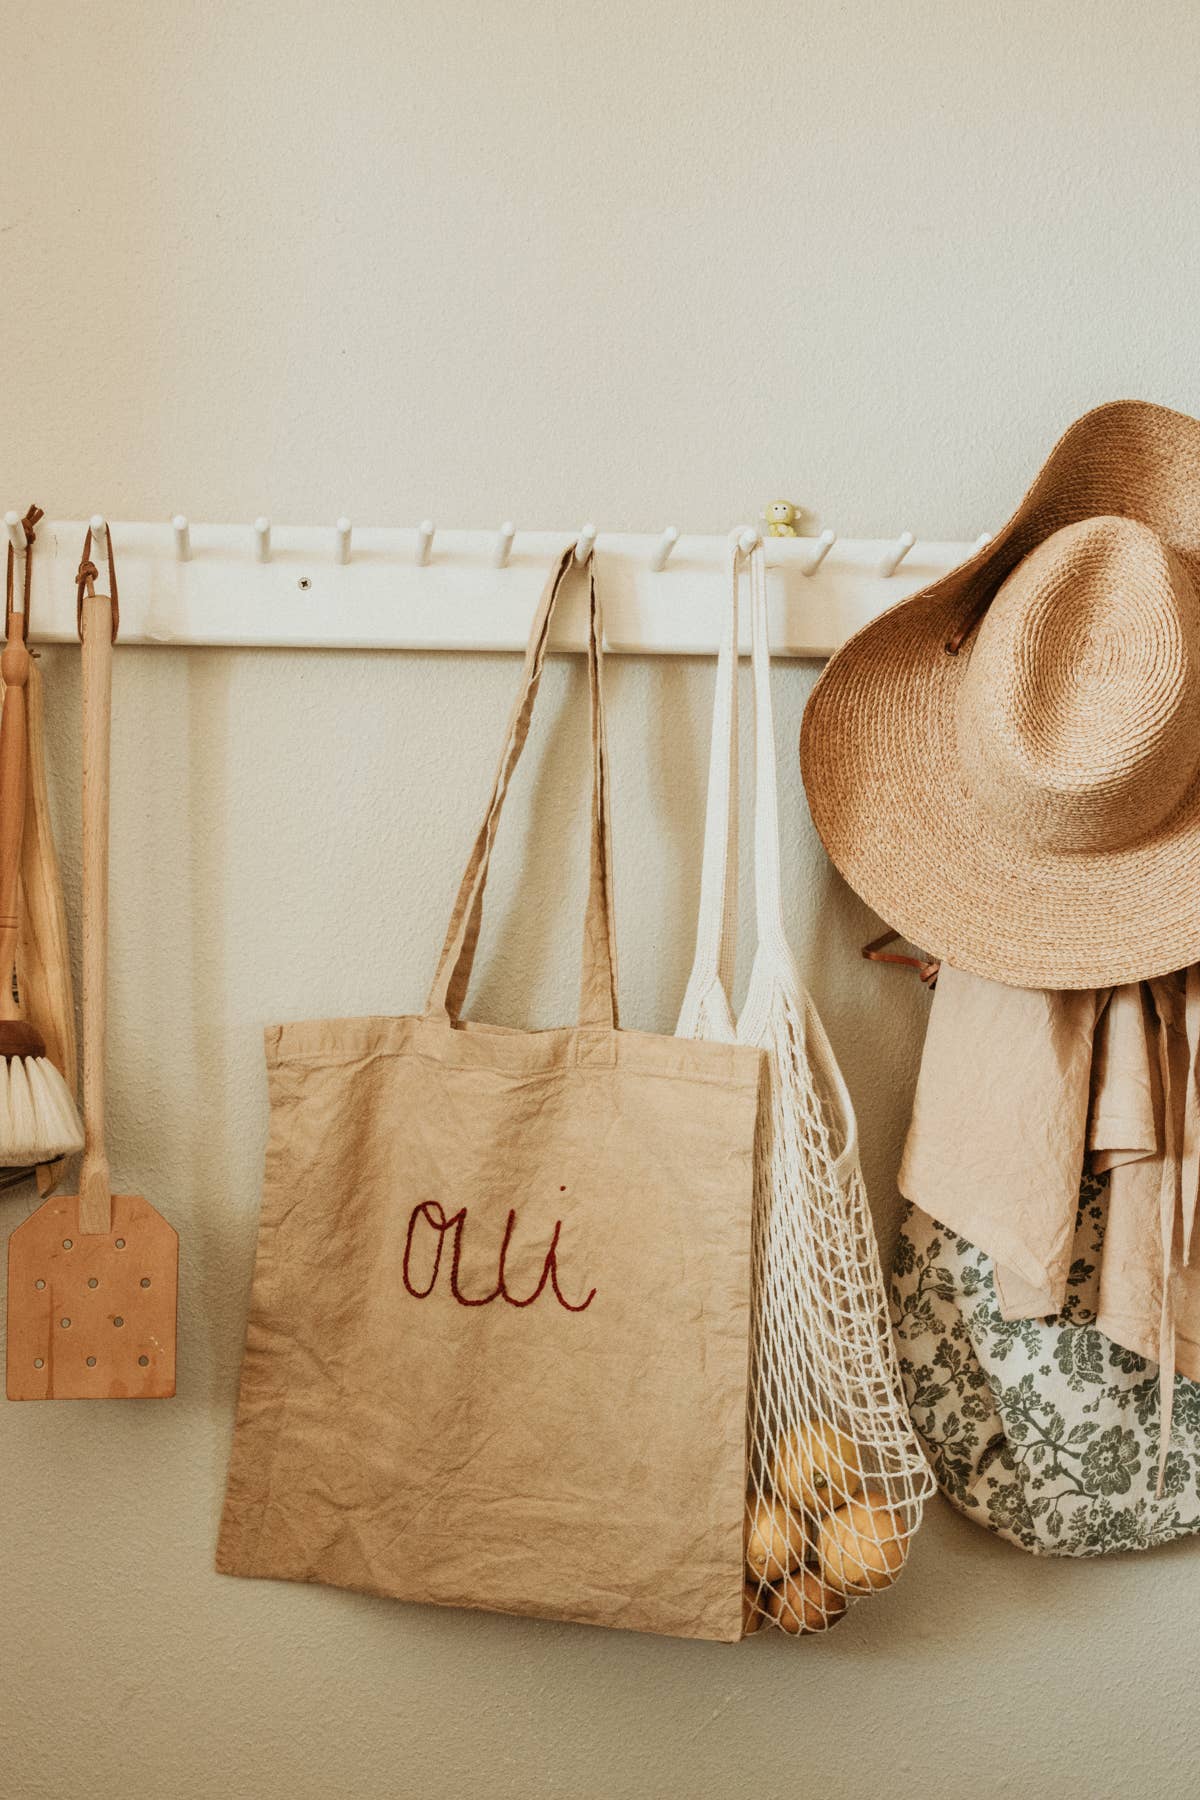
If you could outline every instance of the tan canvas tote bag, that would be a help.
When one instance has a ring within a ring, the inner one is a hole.
[[[594,574],[587,569],[592,743],[591,861],[578,1026],[530,1033],[461,1021],[496,827],[537,696],[553,609],[574,567],[568,550],[549,579],[536,616],[495,785],[467,867],[424,1014],[281,1025],[267,1032],[271,1117],[253,1292],[217,1568],[230,1574],[320,1582],[399,1598],[728,1641],[742,1636],[753,1145],[761,1058],[757,1048],[617,1030],[608,819],[608,782]]]

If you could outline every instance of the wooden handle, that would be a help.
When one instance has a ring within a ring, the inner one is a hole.
[[[26,805],[20,880],[20,924],[17,952],[19,999],[24,1020],[39,1031],[44,1041],[44,1053],[61,1073],[72,1096],[76,1093],[78,1076],[75,1010],[67,919],[50,816],[44,752],[44,688],[37,657],[31,656],[26,695],[27,754]]]
[[[85,1145],[80,1173],[79,1232],[107,1234],[111,1227],[111,1179],[105,1147],[104,1076],[107,1005],[108,871],[112,641],[112,611],[109,597],[93,595],[82,601],[83,654],[83,1084]]]
[[[0,1020],[15,1020],[21,1015],[12,988],[19,927],[19,879],[26,799],[27,730],[25,690],[31,661],[22,636],[23,614],[12,612],[9,616],[9,634],[0,662],[0,671],[5,687],[3,711],[0,721]]]

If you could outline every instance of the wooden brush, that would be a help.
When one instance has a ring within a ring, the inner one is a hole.
[[[27,795],[27,729],[26,692],[31,664],[25,640],[31,579],[33,526],[40,514],[33,508],[27,516],[23,609],[14,606],[14,549],[9,545],[7,569],[6,642],[0,664],[5,694],[0,725],[0,1165],[33,1167],[83,1148],[83,1133],[75,1103],[60,1072],[48,1058],[43,1034],[25,1017],[15,971],[20,930],[20,875]]]
[[[26,702],[28,746],[26,810],[21,870],[20,933],[17,954],[18,989],[25,1018],[35,1023],[45,1039],[47,1057],[62,1074],[71,1095],[77,1093],[78,1077],[75,1004],[66,909],[53,832],[46,775],[44,737],[44,687],[38,655],[32,653]],[[38,1165],[37,1182],[43,1199],[59,1184],[68,1159]]]

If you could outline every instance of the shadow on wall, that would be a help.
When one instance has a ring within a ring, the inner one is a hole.
[[[236,1182],[230,1156],[229,1082],[205,1077],[205,1072],[224,1069],[228,1052],[228,1000],[227,859],[229,854],[230,762],[237,742],[230,715],[231,660],[225,655],[210,653],[185,658],[187,791],[184,805],[189,849],[189,953],[181,958],[189,972],[191,1062],[198,1075],[194,1093],[199,1102],[187,1127],[190,1299],[183,1323],[190,1332],[203,1330],[207,1340],[207,1405],[225,1415],[227,1386],[223,1360],[229,1350],[229,1333],[222,1319],[229,1294],[245,1287],[245,1265],[231,1201]],[[217,1464],[223,1477],[226,1446],[219,1440],[215,1447]]]

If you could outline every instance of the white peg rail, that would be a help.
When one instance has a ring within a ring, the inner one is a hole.
[[[362,527],[343,518],[320,526],[282,527],[261,519],[236,526],[199,524],[180,515],[160,523],[111,522],[120,598],[120,645],[149,645],[483,651],[522,651],[549,564],[572,541],[585,556],[595,528],[560,532],[434,530],[430,522],[410,530]],[[976,543],[895,539],[847,540],[827,531],[819,538],[765,538],[772,650],[777,656],[826,657],[873,617],[975,553]],[[619,653],[704,655],[716,653],[726,604],[724,536],[599,533],[594,539],[608,650]],[[31,621],[32,640],[63,643],[76,639],[75,576],[88,523],[42,520],[37,529]],[[555,650],[583,650],[586,625],[581,582],[551,637]],[[103,519],[94,518],[92,558],[107,581]]]

